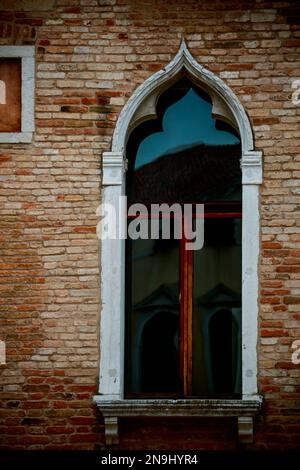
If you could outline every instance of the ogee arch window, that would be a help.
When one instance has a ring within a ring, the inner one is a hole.
[[[126,152],[128,167],[126,178],[126,190],[130,204],[143,203],[148,209],[149,235],[151,223],[151,204],[191,204],[194,210],[192,217],[197,218],[196,204],[204,204],[204,244],[201,250],[187,250],[187,240],[183,237],[179,240],[174,237],[174,224],[178,222],[169,212],[170,239],[164,239],[159,231],[157,239],[128,239],[126,243],[125,354],[125,396],[170,397],[236,396],[241,394],[241,258],[242,185],[240,165],[241,145],[239,136],[232,127],[212,117],[212,103],[209,95],[193,83],[188,76],[184,76],[160,95],[157,104],[157,119],[148,120],[134,129],[128,140]],[[159,221],[159,228],[163,223],[163,216]]]

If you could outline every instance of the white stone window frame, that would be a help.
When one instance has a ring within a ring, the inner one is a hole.
[[[35,95],[35,46],[0,46],[0,58],[21,58],[21,132],[0,132],[0,143],[29,143],[32,141],[32,137],[35,127],[34,117],[35,101],[34,99]]]
[[[111,152],[103,152],[103,185],[102,202],[113,204],[117,209],[119,197],[125,194],[126,157],[125,153],[127,140],[131,130],[144,120],[156,116],[155,111],[157,92],[168,88],[184,68],[192,79],[210,94],[213,104],[212,114],[215,118],[220,117],[236,127],[240,135],[242,147],[241,167],[242,173],[242,205],[243,209],[242,238],[242,398],[238,400],[193,399],[177,400],[124,400],[124,371],[125,261],[125,240],[102,240],[101,245],[101,294],[102,304],[100,324],[100,356],[99,391],[94,400],[104,417],[107,445],[118,444],[118,418],[134,416],[230,416],[238,417],[238,432],[240,441],[248,443],[253,440],[253,417],[261,409],[262,397],[258,395],[257,378],[258,305],[259,285],[258,277],[260,220],[259,203],[259,186],[262,182],[262,152],[254,149],[254,141],[250,121],[238,98],[222,80],[197,62],[188,51],[186,44],[182,41],[179,51],[167,66],[150,77],[134,92],[120,113],[114,132]]]

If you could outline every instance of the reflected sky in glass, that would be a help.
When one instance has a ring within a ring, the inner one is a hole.
[[[215,129],[215,121],[212,116],[212,104],[201,97],[191,88],[181,99],[169,107],[164,114],[162,123],[163,131],[152,134],[145,138],[141,143],[138,149],[135,164],[135,170],[153,161],[163,155],[203,143],[209,145],[239,144],[240,140],[230,132]]]

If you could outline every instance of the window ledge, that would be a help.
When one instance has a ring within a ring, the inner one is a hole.
[[[7,133],[1,132],[0,135],[0,143],[31,143],[33,133],[31,132],[15,132]]]
[[[98,395],[93,398],[104,418],[106,441],[107,446],[118,444],[119,440],[118,434],[118,418],[127,417],[237,417],[238,421],[238,436],[241,443],[253,443],[253,416],[259,413],[262,405],[262,396],[256,396],[240,399],[150,399],[144,400],[135,399],[129,400],[105,400],[103,396]]]

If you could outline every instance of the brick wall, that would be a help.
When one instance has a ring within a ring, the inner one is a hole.
[[[0,45],[36,44],[36,130],[32,144],[0,144],[0,161],[1,258],[0,265],[1,292],[0,301],[2,318],[0,336],[7,343],[7,366],[0,366],[2,418],[0,424],[0,449],[91,449],[104,447],[103,424],[91,402],[92,395],[97,392],[99,335],[99,246],[95,231],[97,220],[95,213],[101,197],[101,153],[110,148],[112,134],[119,112],[138,84],[169,62],[177,51],[182,35],[196,60],[224,79],[237,95],[249,113],[254,128],[256,145],[264,154],[264,183],[261,189],[260,327],[259,344],[259,390],[265,397],[264,412],[256,421],[255,448],[295,448],[299,442],[300,366],[291,363],[292,341],[300,339],[299,320],[300,257],[299,196],[300,159],[299,150],[299,107],[292,103],[292,81],[300,78],[300,12],[294,1],[144,0],[82,0],[14,1],[15,11],[9,11],[10,2],[2,0],[0,16]],[[236,436],[231,421],[124,420],[121,424],[121,448],[175,449],[190,448],[236,448]]]

